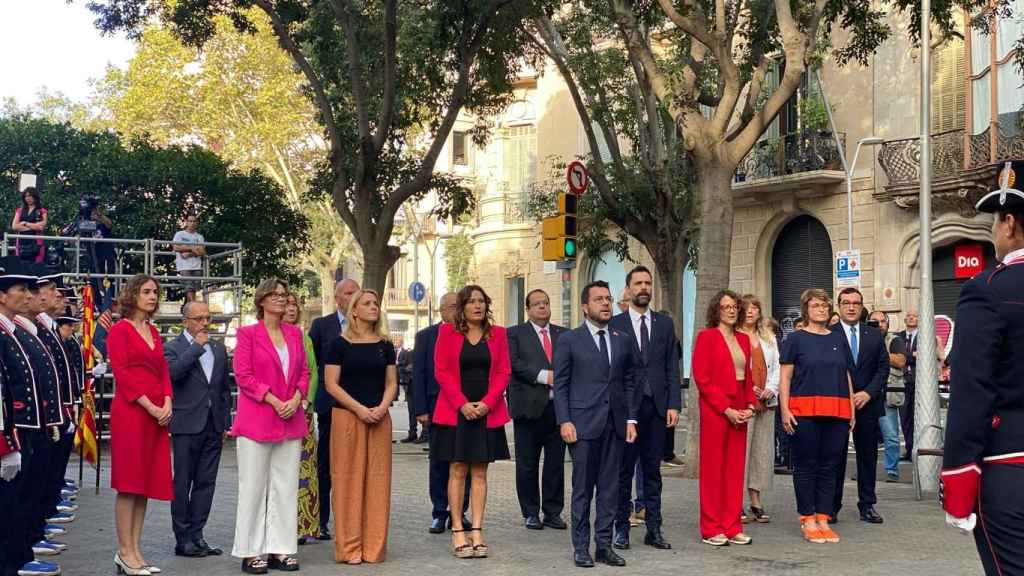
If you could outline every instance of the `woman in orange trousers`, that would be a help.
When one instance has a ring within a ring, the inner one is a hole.
[[[752,539],[742,532],[741,515],[742,511],[747,429],[746,423],[752,416],[755,399],[752,382],[749,338],[737,330],[737,320],[743,316],[740,296],[725,289],[713,298],[707,312],[707,328],[698,333],[693,354],[692,373],[700,394],[700,451],[699,466],[700,528],[703,543],[715,546],[751,544]]]

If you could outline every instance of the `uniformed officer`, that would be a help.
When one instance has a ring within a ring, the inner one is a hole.
[[[53,410],[46,410],[33,367],[24,346],[32,337],[15,319],[19,313],[27,313],[31,295],[28,287],[37,280],[16,257],[0,257],[0,361],[6,382],[5,392],[10,392],[13,412],[13,423],[17,431],[21,462],[20,472],[5,487],[5,491],[13,500],[13,506],[3,508],[10,520],[5,522],[7,531],[7,545],[3,546],[3,576],[46,576],[60,574],[60,567],[55,564],[35,560],[33,546],[39,541],[33,538],[31,529],[38,520],[34,497],[37,492],[35,486],[43,475],[49,440],[46,431],[47,425],[53,416]]]
[[[1024,575],[1024,492],[1020,488],[1024,483],[1024,191],[1024,161],[1006,162],[999,176],[1000,187],[982,198],[976,205],[977,211],[994,214],[992,236],[999,264],[964,283],[957,309],[957,320],[953,351],[951,355],[951,395],[944,450],[944,463],[941,477],[948,523],[965,531],[973,530],[980,557],[987,575]]]

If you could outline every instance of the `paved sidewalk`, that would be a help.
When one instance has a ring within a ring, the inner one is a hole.
[[[629,564],[618,574],[727,574],[842,576],[942,575],[969,576],[982,574],[972,538],[945,527],[941,510],[935,501],[915,502],[911,484],[878,483],[879,509],[886,523],[875,527],[856,521],[855,502],[848,500],[837,527],[844,540],[838,545],[813,545],[802,542],[797,525],[791,477],[775,476],[775,488],[765,496],[765,506],[774,519],[770,524],[749,526],[753,546],[715,549],[699,543],[697,527],[697,481],[679,478],[676,470],[664,468],[665,537],[674,545],[672,551],[658,551],[642,545],[643,527],[633,530],[634,549],[622,553]],[[537,576],[565,571],[587,573],[571,565],[568,532],[552,530],[528,531],[522,528],[514,485],[514,463],[498,462],[491,469],[486,531],[492,558],[477,560],[457,560],[448,553],[448,535],[428,535],[427,458],[419,445],[395,444],[392,508],[388,561],[382,564],[352,567],[334,564],[332,543],[315,543],[298,549],[304,575],[366,574],[411,575],[452,574]],[[79,517],[62,539],[70,548],[57,558],[67,575],[113,574],[112,558],[117,545],[113,523],[113,493],[109,488],[109,478],[104,474],[98,496],[92,489],[93,470],[86,468],[86,486],[79,498]],[[143,538],[143,553],[167,575],[240,575],[239,562],[229,556],[193,560],[174,556],[168,503],[151,502]],[[210,543],[230,551],[234,531],[237,473],[233,444],[227,444],[222,461],[214,507],[205,537]],[[396,439],[405,435],[404,423],[396,423]],[[846,488],[847,497],[857,494],[853,481]],[[612,569],[599,565],[597,573],[609,573]],[[395,407],[396,418],[405,408]]]

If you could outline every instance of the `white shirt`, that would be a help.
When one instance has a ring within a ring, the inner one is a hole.
[[[649,311],[641,313],[632,306],[629,306],[628,310],[639,350],[646,354],[648,351],[643,349],[641,341],[641,318],[645,318],[645,321],[648,331],[649,338],[652,331],[652,317]]]
[[[175,262],[177,271],[189,271],[202,269],[202,258],[194,255],[191,257],[187,258],[180,252],[176,252]],[[178,244],[200,244],[205,241],[202,235],[197,232],[189,232],[186,230],[181,230],[175,233],[171,243]]]
[[[1020,248],[1009,253],[1003,258],[1002,263],[1008,263],[1016,259],[1020,258],[1024,258],[1024,248]]]
[[[203,346],[204,352],[199,358],[202,369],[208,382],[212,382],[212,372],[214,364],[214,357],[211,345],[208,343]],[[196,340],[189,332],[186,331],[182,333],[191,346]]]
[[[553,350],[553,342],[550,323],[542,327],[531,321],[529,323],[540,341],[542,350],[543,350],[543,336],[541,333],[542,329],[546,331],[549,340],[552,344],[552,352]],[[553,371],[542,368],[539,372],[536,378],[536,382],[549,387],[549,377]],[[551,390],[549,390],[549,398],[553,398],[553,386],[551,386]]]
[[[598,331],[604,330],[603,338],[604,336],[607,347],[609,366],[612,360],[612,354],[610,338],[610,329],[607,325],[603,328],[599,328],[588,319],[587,318],[586,324],[593,338],[595,344],[600,351],[600,338],[598,335]]]
[[[288,376],[289,358],[289,352],[286,344],[285,346],[279,348],[275,346],[277,352],[282,366],[282,370],[286,381]]]
[[[339,310],[336,313],[338,317],[341,331],[343,333],[347,325],[347,320],[344,314]]]
[[[780,368],[780,354],[776,343],[759,338],[767,369],[767,375],[765,387],[775,393],[777,398],[779,390]]]

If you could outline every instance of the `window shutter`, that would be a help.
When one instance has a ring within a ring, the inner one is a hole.
[[[931,131],[935,133],[964,128],[966,100],[965,85],[965,45],[962,39],[952,37],[933,52],[932,88]]]

